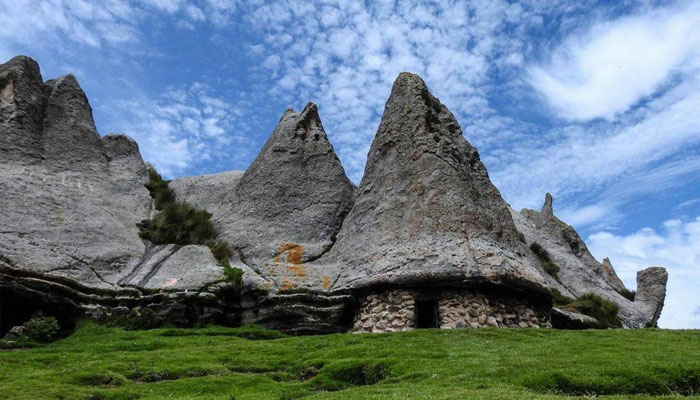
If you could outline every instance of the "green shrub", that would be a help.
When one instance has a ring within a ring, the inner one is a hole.
[[[530,246],[531,251],[539,258],[547,261],[551,261],[550,255],[549,254],[539,243],[535,242],[533,242]]]
[[[598,321],[601,328],[607,328],[622,327],[621,322],[618,316],[619,310],[619,306],[612,302],[608,301],[593,293],[587,293],[577,298],[565,307],[567,310],[581,313],[594,318]]]
[[[552,289],[553,296],[554,306],[559,307],[561,307],[569,304],[576,300],[572,298],[564,295],[557,289]]]
[[[226,282],[235,287],[239,289],[242,284],[243,270],[236,268],[234,268],[227,264],[224,264],[224,275]]]
[[[540,264],[544,271],[551,276],[558,282],[560,282],[558,275],[558,273],[560,269],[557,264],[551,261],[541,260],[540,259]]]
[[[58,322],[55,317],[42,317],[32,319],[24,324],[27,329],[27,335],[30,339],[42,342],[47,342],[56,339],[60,330]]]
[[[636,294],[636,292],[635,291],[631,291],[627,289],[621,289],[623,290],[618,290],[618,293],[624,297],[631,301],[634,301]]]
[[[225,242],[217,240],[218,232],[211,220],[212,214],[205,210],[193,206],[186,202],[178,202],[173,190],[169,188],[169,181],[163,179],[152,167],[149,171],[150,179],[146,186],[155,202],[155,208],[161,211],[150,219],[143,220],[137,224],[141,237],[155,244],[202,245],[209,247],[213,255],[224,269],[225,280],[229,285],[224,292],[235,295],[239,291],[242,284],[242,270],[230,266],[229,260],[233,255],[233,251]]]
[[[558,275],[558,273],[560,270],[559,266],[551,260],[549,253],[540,245],[536,242],[533,242],[530,246],[531,251],[538,257],[541,266],[544,271],[551,276],[558,282],[560,282]]]
[[[170,181],[164,180],[158,172],[154,168],[149,168],[149,182],[145,185],[154,201],[156,210],[160,210],[167,204],[175,201],[175,193],[169,186]]]
[[[204,210],[198,209],[184,202],[171,202],[164,205],[161,211],[151,219],[142,221],[139,225],[142,237],[156,244],[165,244],[172,243],[181,245],[196,244],[203,244],[215,238],[218,233],[210,219],[212,215]]]
[[[217,240],[208,240],[203,243],[210,248],[214,257],[218,260],[220,264],[224,266],[229,265],[229,261],[233,256],[233,252],[230,248],[225,242]]]

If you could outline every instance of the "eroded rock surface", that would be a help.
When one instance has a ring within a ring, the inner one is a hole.
[[[475,148],[466,141],[459,125],[450,111],[431,94],[421,78],[409,73],[402,73],[395,82],[375,138],[370,149],[364,175],[353,208],[343,224],[336,243],[327,259],[319,262],[335,263],[341,272],[332,289],[355,289],[391,285],[504,286],[546,298],[549,292],[542,277],[534,266],[535,261],[520,240],[507,206],[491,182]]]
[[[233,325],[252,323],[296,333],[340,332],[354,327],[358,331],[402,330],[415,327],[427,292],[436,309],[436,325],[447,328],[491,326],[549,326],[552,287],[571,297],[592,291],[621,305],[621,317],[626,327],[654,326],[663,304],[667,275],[661,267],[639,272],[637,297],[633,303],[616,293],[625,289],[608,260],[598,264],[574,229],[555,218],[550,195],[542,211],[511,211],[491,182],[475,148],[465,140],[456,119],[415,74],[402,73],[395,83],[370,152],[361,186],[357,188],[348,180],[322,126],[316,105],[310,103],[301,111],[287,110],[248,170],[176,179],[170,185],[178,199],[209,211],[223,239],[236,251],[229,264],[243,271],[243,287],[233,292],[220,264],[206,246],[155,245],[141,238],[136,223],[157,213],[147,189],[148,171],[135,141],[123,134],[98,135],[86,95],[72,74],[43,83],[37,63],[26,57],[17,57],[0,66],[0,292],[0,335],[41,309],[65,322],[87,315],[100,319],[152,314],[157,321],[176,324],[217,323]],[[537,240],[561,267],[559,282],[543,271],[536,256],[526,246]]]
[[[583,241],[573,228],[560,220],[553,213],[553,200],[551,194],[546,194],[545,203],[540,212],[527,209],[517,212],[511,209],[511,213],[518,229],[523,235],[528,244],[537,243],[547,251],[553,262],[559,266],[558,279],[554,279],[543,270],[541,272],[550,287],[555,288],[565,295],[574,298],[587,293],[594,293],[620,306],[620,318],[624,326],[630,328],[639,328],[656,325],[665,294],[665,270],[661,268],[648,270],[648,275],[641,272],[638,278],[638,286],[641,278],[640,288],[648,295],[636,296],[634,301],[629,300],[619,293],[626,288],[614,271],[609,260],[600,263],[592,255]]]
[[[299,287],[312,287],[320,289],[324,282],[324,274],[307,267],[307,263],[320,257],[333,245],[336,235],[353,203],[354,185],[350,182],[325,133],[315,104],[310,103],[300,112],[287,110],[259,154],[234,188],[235,193],[229,209],[221,216],[215,215],[215,220],[224,239],[239,251],[242,261],[262,274],[277,289],[293,289]]]

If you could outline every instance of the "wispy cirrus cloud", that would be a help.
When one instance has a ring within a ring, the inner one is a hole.
[[[239,150],[233,154],[249,156],[254,150],[248,137],[240,132],[242,112],[226,100],[214,95],[210,86],[204,83],[196,82],[186,88],[172,88],[155,100],[142,96],[133,99],[116,101],[110,105],[113,118],[106,126],[128,133],[138,141],[142,157],[155,165],[158,170],[167,176],[179,175],[196,165],[214,161],[219,157],[222,148],[234,148]]]
[[[528,80],[546,99],[560,117],[573,120],[583,121],[599,117],[610,119],[628,110],[646,96],[651,95],[669,80],[680,74],[696,74],[700,61],[700,4],[689,3],[683,6],[655,9],[609,21],[602,21],[586,31],[574,33],[549,54],[549,60],[542,65],[534,65],[527,68]]]

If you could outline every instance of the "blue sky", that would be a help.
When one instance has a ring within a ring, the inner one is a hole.
[[[539,208],[547,190],[555,196],[555,213],[578,229],[597,258],[608,256],[628,287],[634,288],[636,270],[658,264],[670,269],[669,293],[660,324],[665,328],[700,327],[700,123],[700,1],[623,1],[575,2],[548,0],[513,2],[494,0],[413,2],[328,0],[316,3],[304,1],[144,0],[108,0],[98,3],[82,0],[0,0],[0,60],[24,53],[39,60],[45,80],[73,72],[89,96],[100,133],[125,132],[138,140],[144,158],[170,177],[246,169],[287,107],[302,108],[306,101],[317,102],[324,126],[350,178],[359,184],[368,150],[394,79],[401,70],[420,74],[432,90],[456,115],[468,140],[477,146],[493,180],[512,207]]]

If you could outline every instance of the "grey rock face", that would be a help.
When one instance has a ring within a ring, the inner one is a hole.
[[[663,292],[657,284],[650,284],[649,293],[655,293],[642,303],[637,296],[634,303],[618,293],[624,286],[614,271],[609,261],[601,264],[592,255],[581,238],[572,227],[559,220],[553,213],[551,195],[547,194],[542,212],[525,209],[519,213],[511,209],[511,213],[518,229],[523,235],[529,245],[535,242],[542,246],[549,254],[552,259],[560,268],[558,282],[541,269],[541,274],[545,277],[549,286],[557,289],[563,294],[570,297],[577,297],[587,293],[594,293],[620,306],[620,318],[625,328],[640,328],[655,324],[658,314],[654,313],[662,307],[665,293],[665,283],[660,272],[649,274],[649,282],[663,282]]]
[[[147,215],[150,207],[150,200],[147,190],[141,185],[115,185],[124,178],[123,174],[111,175],[105,146],[94,128],[90,107],[84,94],[72,75],[49,82],[40,91],[36,88],[41,76],[35,63],[25,58],[17,58],[0,67],[4,71],[25,71],[12,75],[15,94],[13,105],[3,108],[0,120],[9,121],[7,137],[22,145],[21,149],[32,152],[33,163],[24,162],[13,156],[0,160],[0,185],[3,195],[0,199],[0,255],[10,264],[23,269],[72,278],[94,287],[113,287],[124,266],[141,256],[145,247],[134,224]],[[135,172],[142,170],[143,165],[137,150],[127,162]],[[124,158],[115,156],[115,172],[124,167]],[[125,179],[144,183],[145,177],[132,174]],[[16,135],[31,134],[32,141],[24,143]],[[44,113],[37,109],[39,104],[43,105]],[[23,154],[17,146],[17,154]]]
[[[635,296],[634,303],[648,318],[648,326],[653,327],[657,325],[657,322],[663,307],[666,293],[666,286],[668,279],[668,274],[664,267],[651,267],[637,272],[637,291]]]
[[[0,65],[0,160],[5,163],[11,163],[18,166],[34,164],[43,158],[42,143],[42,119],[44,102],[43,91],[43,84],[37,63],[28,57],[18,56],[4,64]]]
[[[464,139],[461,129],[451,112],[432,95],[420,77],[409,73],[402,73],[395,82],[375,138],[370,149],[364,175],[353,208],[345,221],[327,262],[336,262],[341,273],[332,289],[359,288],[383,285],[500,285],[547,297],[548,291],[542,277],[533,265],[534,261],[521,243],[505,202],[492,184],[475,148]]]
[[[124,134],[110,134],[103,137],[102,140],[109,163],[109,175],[116,181],[120,183],[129,185],[136,184],[135,186],[142,185],[147,182],[147,171],[146,166],[141,157],[138,145],[135,140]]]
[[[220,218],[229,210],[236,207],[234,198],[237,185],[245,171],[239,171],[235,170],[212,174],[179,178],[172,181],[169,186],[175,191],[178,201],[185,201],[197,207],[205,209],[213,214],[215,220]]]
[[[84,93],[73,75],[67,75],[55,80],[50,80],[44,85],[45,113],[43,133],[44,143],[44,152],[48,168],[55,169],[85,171],[96,173],[106,169],[107,161],[104,146],[95,126],[92,115],[92,110]]]
[[[604,280],[618,292],[622,291],[626,289],[623,283],[616,273],[609,258],[605,257],[601,264],[601,273]]]
[[[348,179],[324,131],[315,104],[310,103],[300,112],[287,110],[261,151],[235,187],[235,195],[230,204],[230,208],[223,215],[214,217],[224,239],[238,250],[244,263],[260,271],[272,281],[273,286],[291,288],[300,285],[322,286],[322,277],[310,277],[304,264],[321,256],[330,248],[346,214],[353,203],[354,186]]]

